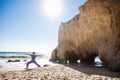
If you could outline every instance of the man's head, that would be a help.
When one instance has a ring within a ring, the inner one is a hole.
[[[31,52],[34,54],[35,54],[35,52]]]

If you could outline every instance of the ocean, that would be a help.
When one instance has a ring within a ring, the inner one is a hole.
[[[27,55],[24,54],[28,53],[32,53],[30,52],[0,52],[0,58],[23,58]]]
[[[24,70],[26,67],[26,63],[31,60],[30,56],[25,54],[27,53],[32,54],[32,52],[0,52],[0,70]],[[41,65],[42,66],[45,64],[55,65],[51,62],[49,62],[49,57],[45,55],[37,53],[35,54],[39,55],[36,59],[37,63]],[[30,64],[29,67],[31,68],[35,68],[38,67],[34,64]],[[9,62],[10,61],[12,62]]]

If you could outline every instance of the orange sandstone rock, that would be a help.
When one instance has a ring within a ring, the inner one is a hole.
[[[68,59],[69,61],[70,62],[75,62],[79,59],[81,63],[85,63],[89,64],[94,63],[94,60],[97,55],[98,55],[105,65],[109,68],[113,70],[120,70],[120,0],[88,0],[86,3],[79,8],[80,12],[80,13],[73,18],[73,19],[67,22],[61,24],[59,29],[58,46],[53,50],[52,55],[50,60],[52,61],[67,62]]]

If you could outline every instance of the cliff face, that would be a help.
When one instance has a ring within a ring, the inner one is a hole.
[[[68,59],[69,61],[70,62],[75,62],[79,59],[81,63],[89,63],[87,64],[93,63],[96,56],[98,55],[105,65],[107,65],[110,69],[115,70],[120,70],[120,0],[88,0],[84,5],[79,8],[80,12],[78,15],[77,15],[71,20],[65,23],[62,23],[60,26],[59,30],[58,45],[53,51],[52,54],[51,61],[55,61],[66,62]]]

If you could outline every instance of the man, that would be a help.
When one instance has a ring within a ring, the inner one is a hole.
[[[26,68],[27,70],[30,63],[35,63],[39,68],[40,66],[35,60],[37,56],[36,54],[35,56],[35,52],[32,52],[32,54],[26,54],[31,56],[31,61],[27,62]]]

